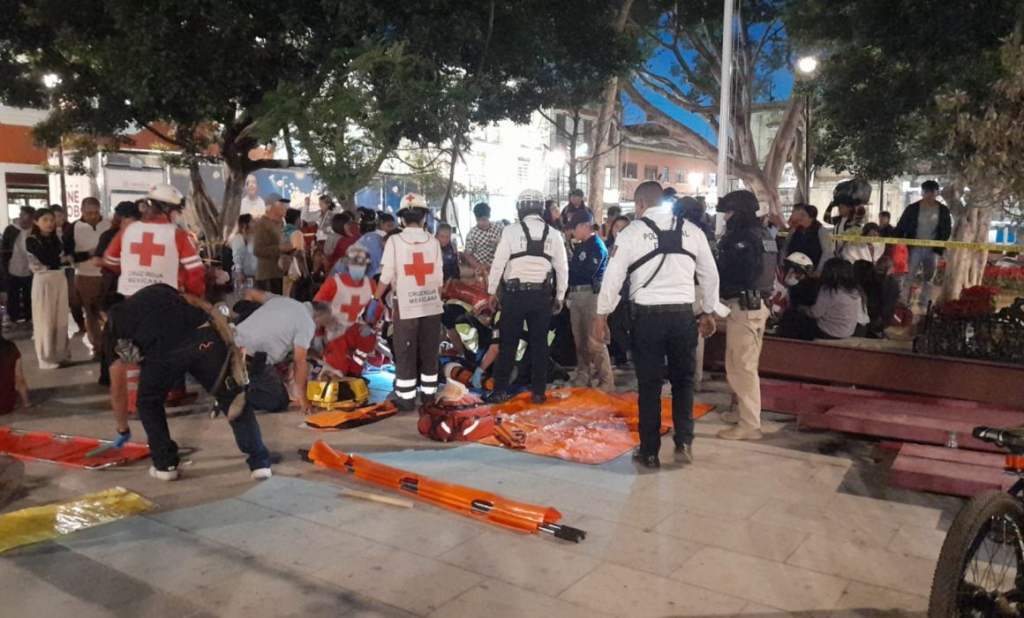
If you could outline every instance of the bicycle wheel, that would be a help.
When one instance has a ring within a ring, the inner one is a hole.
[[[944,542],[936,568],[929,606],[928,618],[961,618],[1024,617],[1024,510],[1019,500],[1005,493],[992,492],[975,496],[955,518]]]

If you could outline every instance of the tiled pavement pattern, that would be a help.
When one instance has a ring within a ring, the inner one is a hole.
[[[799,433],[789,424],[772,424],[773,433],[762,443],[737,445],[712,438],[722,426],[714,413],[698,424],[697,464],[683,467],[668,463],[657,474],[640,474],[626,457],[602,466],[587,466],[475,445],[447,448],[418,438],[412,417],[398,417],[351,431],[320,434],[302,428],[296,414],[260,417],[268,443],[288,456],[271,482],[250,482],[225,423],[197,415],[171,420],[172,432],[181,444],[199,448],[182,481],[165,485],[147,478],[143,465],[93,474],[30,463],[25,494],[6,511],[121,484],[156,501],[159,511],[0,556],[0,616],[148,617],[375,616],[704,616],[923,616],[935,558],[959,501],[886,489],[883,469],[867,444],[826,433]],[[559,508],[568,524],[588,530],[588,538],[579,545],[509,532],[421,504],[409,511],[338,496],[341,488],[359,485],[299,461],[292,453],[317,437],[392,465]],[[98,390],[85,385],[53,393],[41,407],[2,420],[19,427],[106,436],[111,425]],[[89,367],[29,378],[63,384],[87,383]],[[699,399],[722,404],[721,392],[709,392]],[[668,439],[662,460],[671,463]]]

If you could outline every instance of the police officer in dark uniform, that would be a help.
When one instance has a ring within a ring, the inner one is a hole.
[[[718,203],[717,210],[726,218],[726,232],[718,244],[721,299],[731,309],[726,322],[726,378],[737,400],[737,412],[722,415],[726,421],[738,423],[734,427],[721,431],[717,437],[733,440],[756,440],[762,438],[760,417],[761,405],[758,365],[766,324],[770,311],[764,300],[764,272],[774,272],[774,264],[765,253],[763,227],[758,216],[759,206],[756,196],[751,191],[741,190],[729,193]]]
[[[499,353],[494,374],[495,387],[488,401],[500,402],[509,399],[508,387],[524,322],[528,330],[533,402],[544,402],[548,371],[549,348],[547,338],[552,315],[561,311],[568,286],[567,255],[563,235],[543,221],[544,196],[536,191],[528,190],[521,193],[517,200],[520,224],[504,227],[489,274],[488,288],[492,306],[497,304],[497,292],[501,286],[501,320]]]

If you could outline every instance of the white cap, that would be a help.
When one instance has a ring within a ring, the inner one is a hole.
[[[812,260],[805,254],[801,252],[794,252],[786,257],[785,260],[805,269],[812,269],[814,265]]]
[[[151,187],[147,194],[148,199],[174,205],[180,205],[185,198],[178,189],[168,184],[162,183]]]
[[[423,195],[416,193],[407,193],[402,199],[400,206],[402,208],[421,208],[426,209],[428,208],[427,203]]]

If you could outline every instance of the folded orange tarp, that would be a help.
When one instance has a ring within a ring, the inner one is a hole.
[[[472,518],[515,530],[528,533],[545,532],[560,538],[577,542],[585,538],[585,532],[559,524],[562,515],[554,508],[513,501],[498,495],[464,486],[440,482],[418,474],[381,464],[357,455],[352,455],[336,451],[322,441],[316,441],[308,452],[308,458],[318,465],[337,471],[351,473],[358,479],[413,496],[421,500]]]
[[[46,432],[23,432],[7,427],[0,427],[0,453],[25,461],[45,461],[76,468],[98,469],[110,467],[149,457],[149,447],[143,444],[129,443],[120,448],[103,449],[99,447],[111,446],[110,441]]]
[[[639,445],[637,395],[633,393],[610,393],[590,388],[567,388],[549,392],[547,403],[537,405],[531,402],[529,393],[522,394],[504,403],[490,406],[508,429],[524,431],[526,438],[525,451],[532,453],[586,464],[601,464],[615,459]],[[665,433],[672,427],[671,401],[665,398],[662,402],[662,428]],[[693,417],[698,418],[714,409],[710,404],[694,404]],[[482,444],[502,446],[496,437],[481,439]]]

